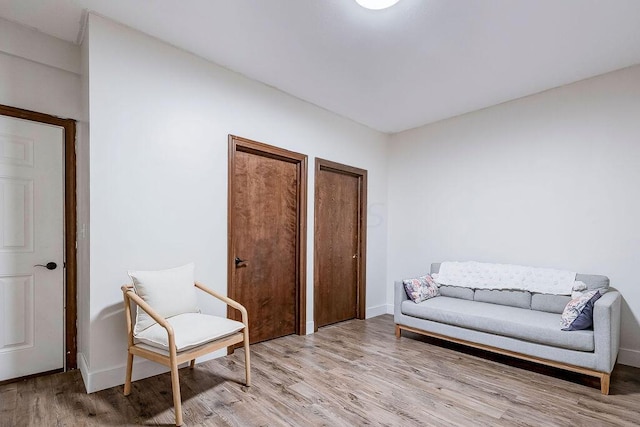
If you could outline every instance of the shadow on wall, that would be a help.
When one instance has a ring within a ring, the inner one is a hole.
[[[126,333],[126,329],[124,313],[124,309],[123,302],[115,304],[106,307],[101,310],[97,317],[96,322],[107,320],[111,323],[111,318],[115,316],[119,316],[119,320],[122,325],[122,329],[123,333]]]
[[[121,359],[123,364],[126,363],[127,347],[127,333],[124,310],[124,302],[119,302],[105,307],[99,312],[97,317],[91,322],[92,334],[102,337],[104,341],[109,341],[108,346],[108,351],[112,354],[115,350],[122,355]],[[135,320],[135,308],[132,307],[132,314]]]
[[[633,337],[640,337],[640,323],[639,319],[635,317],[625,298],[625,295],[621,292],[622,299],[621,316],[621,342],[623,337],[630,337],[625,342],[637,342],[637,338],[633,340]],[[621,361],[620,355],[617,360],[623,364],[631,364],[635,367],[638,362],[637,357],[632,356],[631,354],[627,354],[626,358],[624,354]],[[631,349],[622,348],[620,349],[628,351],[624,353],[636,352],[640,352],[640,349],[635,348]],[[633,357],[635,358],[632,360],[626,360]]]

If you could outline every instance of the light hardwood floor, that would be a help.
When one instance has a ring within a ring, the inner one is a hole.
[[[610,396],[602,396],[595,379],[461,347],[406,333],[398,340],[394,337],[393,317],[387,315],[363,321],[353,320],[326,327],[309,336],[290,336],[252,346],[253,387],[243,387],[243,351],[180,371],[185,425],[238,426],[352,426],[356,425],[421,426],[558,426],[581,425],[595,426],[640,424],[640,369],[619,365],[612,376]],[[0,426],[172,425],[173,417],[170,375],[166,374],[134,382],[130,397],[123,396],[122,386],[87,395],[78,370],[0,386]]]

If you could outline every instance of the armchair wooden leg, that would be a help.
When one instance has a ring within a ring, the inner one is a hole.
[[[195,359],[192,359],[190,362],[190,369],[194,369],[195,363]]]
[[[133,354],[129,353],[128,354],[126,371],[126,375],[124,387],[124,395],[127,396],[130,394],[131,390],[132,368],[133,360]]]
[[[171,362],[171,370],[172,390],[174,405],[175,414],[176,426],[180,426],[183,425],[180,390],[179,379],[178,367],[174,358]]]
[[[401,330],[400,326],[396,324],[395,327],[395,334],[396,338],[400,338],[401,336]]]
[[[245,328],[244,339],[245,362],[246,387],[251,385],[250,362],[250,349],[248,332],[247,332]]]

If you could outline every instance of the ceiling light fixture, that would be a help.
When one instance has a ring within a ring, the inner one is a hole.
[[[396,4],[400,0],[355,0],[361,6],[368,9],[377,10],[385,9],[392,6]]]

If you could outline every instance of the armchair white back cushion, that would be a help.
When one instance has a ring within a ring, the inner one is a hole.
[[[167,318],[185,313],[200,313],[197,302],[196,289],[194,285],[194,264],[191,263],[180,267],[170,269],[154,271],[129,271],[128,273],[131,278],[136,293],[158,313],[164,318]],[[135,327],[133,332],[134,336],[155,324],[155,320],[139,307],[137,306]]]

